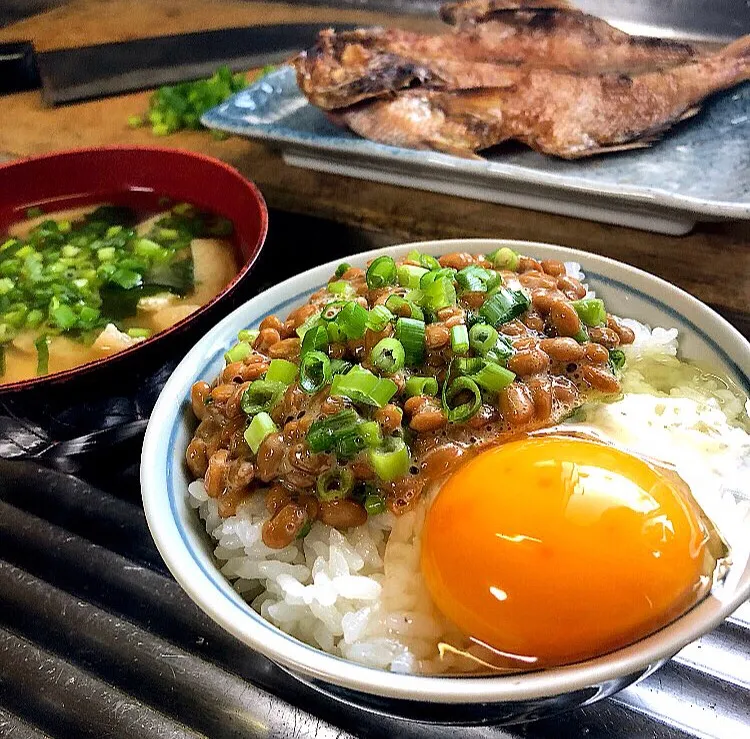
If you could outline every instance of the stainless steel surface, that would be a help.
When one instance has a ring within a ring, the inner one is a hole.
[[[726,624],[686,649],[664,668],[617,696],[552,719],[520,726],[459,728],[427,725],[375,714],[337,702],[306,687],[226,634],[197,609],[169,576],[149,538],[133,479],[112,477],[113,495],[53,472],[32,477],[38,468],[24,463],[0,461],[0,735],[12,737],[137,737],[142,738],[317,737],[324,739],[359,737],[404,737],[408,739],[540,739],[585,737],[589,739],[684,739],[688,737],[750,738],[750,605],[746,605]]]
[[[573,5],[589,13],[602,17],[626,31],[633,34],[715,41],[727,40],[750,32],[750,3],[746,0],[570,0]],[[413,14],[435,16],[442,1],[433,0],[299,0],[299,4],[352,7],[390,12],[397,14]],[[288,3],[290,0],[271,0]]]
[[[590,13],[601,16],[630,33],[710,40],[724,40],[750,32],[750,3],[745,0],[573,0],[573,4]],[[330,7],[349,7],[384,11],[396,14],[413,14],[434,16],[441,2],[437,0],[270,0],[290,4],[323,5]],[[1,0],[0,5],[0,26],[4,25],[49,8],[66,4],[69,0]]]

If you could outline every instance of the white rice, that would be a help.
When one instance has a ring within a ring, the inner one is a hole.
[[[370,518],[365,525],[343,532],[316,522],[307,536],[279,551],[263,545],[260,529],[268,517],[262,496],[255,496],[241,505],[235,515],[221,520],[215,499],[209,498],[201,481],[189,485],[189,503],[197,509],[216,545],[215,554],[224,575],[264,618],[301,640],[354,661],[399,672],[440,672],[450,668],[457,657],[438,658],[437,644],[444,640],[459,644],[461,637],[436,611],[419,574],[420,535],[426,508],[424,504],[401,516],[386,513]]]
[[[397,672],[432,673],[477,669],[473,662],[450,652],[439,653],[441,643],[466,648],[466,640],[435,608],[420,574],[420,538],[429,495],[409,512],[396,518],[390,512],[369,518],[365,525],[342,532],[315,521],[307,537],[278,551],[262,544],[261,529],[268,516],[262,495],[243,502],[234,516],[221,520],[216,501],[208,496],[201,480],[188,487],[190,504],[195,507],[217,545],[214,551],[222,572],[257,612],[279,628],[305,642],[329,652],[363,664]],[[744,412],[743,404],[726,384],[678,361],[676,329],[653,328],[624,318],[624,322],[636,332],[636,343],[625,349],[629,363],[622,383],[625,394],[636,393],[688,398],[710,406],[723,422],[737,422]],[[578,263],[565,263],[569,274],[584,279]]]

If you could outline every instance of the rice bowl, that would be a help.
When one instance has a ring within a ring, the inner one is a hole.
[[[219,566],[262,615],[303,640],[349,659],[397,672],[413,672],[417,661],[428,659],[423,643],[443,639],[445,624],[414,588],[394,587],[392,583],[412,581],[422,514],[417,509],[395,520],[391,514],[383,514],[346,536],[315,523],[303,544],[292,546],[274,561],[259,541],[258,532],[266,511],[247,506],[242,515],[220,521],[200,485],[193,482],[190,489],[191,508],[199,508],[207,528],[218,537],[218,549],[213,545]],[[372,672],[337,660],[321,672],[321,656],[312,664],[300,650],[297,660],[289,660],[289,643],[285,641],[269,647],[270,633],[266,627],[261,638],[251,637],[233,616],[220,616],[219,621],[274,658],[298,670],[347,687],[394,697],[455,702],[508,699],[551,695],[589,684],[598,677],[631,674],[628,670],[669,656],[685,642],[663,642],[670,634],[690,639],[685,629],[707,605],[719,606],[709,598],[677,622],[637,645],[585,663],[518,677],[439,679],[390,674],[378,679]],[[523,244],[526,253],[570,259],[573,253],[586,266],[594,262],[598,271],[613,269],[610,261],[544,246]],[[667,358],[674,349],[673,337],[665,342],[663,333],[644,331],[636,349],[643,354],[648,343],[666,348],[660,353]],[[149,473],[144,463],[144,493],[152,531],[164,528],[150,507]],[[640,312],[614,307],[622,314],[668,325],[665,320],[653,320],[654,308]],[[273,304],[251,316],[234,321],[235,332],[262,317]],[[195,585],[179,576],[185,569],[171,557],[166,558],[187,590],[195,593]],[[660,283],[626,267],[616,266],[629,277]],[[461,248],[481,250],[490,248],[488,242],[462,242]],[[201,352],[215,351],[223,339],[206,342]],[[628,303],[650,302],[631,291],[626,294]],[[741,558],[731,588],[736,588],[743,575]],[[722,361],[735,382],[743,382],[742,375]],[[695,349],[695,338],[688,334],[685,342],[686,354]],[[397,575],[388,582],[377,582],[385,569]],[[320,268],[308,287],[321,284],[324,268]],[[388,601],[389,607],[373,617],[378,601]],[[385,532],[393,527],[389,543],[402,546],[385,547]],[[232,335],[227,324],[223,332],[224,348]],[[446,252],[457,244],[430,244]],[[188,520],[189,510],[180,502],[180,516]],[[441,665],[432,664],[426,672],[439,673]],[[302,293],[309,285],[298,284],[292,289]],[[261,624],[256,615],[245,623]],[[363,264],[367,255],[350,260]],[[215,617],[221,608],[209,606]],[[725,601],[713,615],[725,608],[729,607]],[[240,603],[235,590],[231,600]],[[701,631],[706,623],[698,616]],[[591,283],[600,290],[596,276]],[[407,252],[407,246],[391,250]],[[147,438],[145,462],[150,448]],[[691,301],[680,293],[680,300]]]

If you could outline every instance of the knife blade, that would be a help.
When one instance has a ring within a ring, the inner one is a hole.
[[[52,106],[111,96],[211,76],[218,66],[225,65],[235,72],[282,61],[312,44],[321,28],[333,25],[340,30],[353,29],[353,24],[312,24],[285,24],[226,28],[48,51],[35,54],[38,80],[30,73],[27,55],[22,66],[18,58],[18,48],[15,55],[4,55],[0,48],[0,79],[6,79],[8,91],[32,88],[41,82],[43,102]],[[25,74],[25,79],[14,86],[9,75]],[[28,42],[18,42],[27,54]],[[3,66],[5,56],[9,61]]]

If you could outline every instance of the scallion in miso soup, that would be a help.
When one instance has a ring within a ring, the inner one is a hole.
[[[222,291],[238,272],[231,222],[181,202],[167,210],[146,215],[127,207],[108,205],[44,214],[35,209],[26,213],[26,219],[13,224],[0,239],[0,384],[60,371],[111,355],[146,339],[185,318]]]

